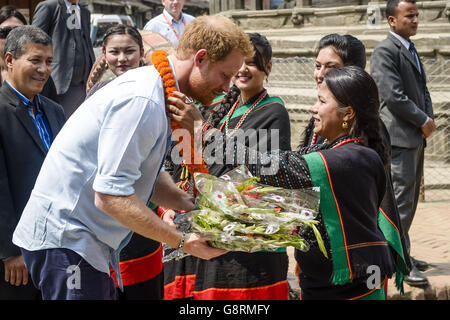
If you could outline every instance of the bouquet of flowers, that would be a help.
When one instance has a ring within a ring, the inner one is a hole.
[[[194,179],[195,185],[199,193],[196,199],[196,209],[187,213],[178,215],[175,223],[186,231],[195,232],[206,238],[211,246],[232,251],[254,252],[262,250],[274,251],[281,247],[291,246],[306,252],[309,248],[308,242],[300,236],[306,228],[312,228],[322,253],[327,256],[321,235],[315,225],[319,222],[315,220],[319,209],[319,190],[315,188],[311,189],[291,190],[259,184],[259,178],[253,177],[245,166],[240,166],[219,178],[205,173],[194,173]],[[164,261],[181,258],[183,254],[179,252],[172,252],[170,257],[164,257]]]

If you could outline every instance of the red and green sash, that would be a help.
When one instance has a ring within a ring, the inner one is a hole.
[[[323,219],[330,241],[333,263],[333,274],[332,283],[336,285],[340,285],[351,282],[353,278],[353,274],[348,249],[345,230],[339,205],[335,196],[328,166],[324,157],[320,152],[315,152],[303,156],[307,163],[312,177],[313,185],[320,187],[320,207]],[[395,225],[384,212],[380,209],[378,215],[378,225],[389,245],[394,249],[397,254],[396,287],[403,293],[403,287],[402,283],[407,270],[402,248],[401,238],[398,230]]]
[[[320,208],[322,216],[330,241],[333,263],[333,274],[332,283],[336,285],[342,285],[352,281],[353,275],[345,235],[344,227],[338,202],[334,195],[333,186],[331,181],[327,164],[321,153],[315,152],[303,156],[307,163],[309,168],[314,186],[320,186]]]

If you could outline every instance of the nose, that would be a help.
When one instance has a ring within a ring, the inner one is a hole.
[[[319,101],[315,101],[317,102],[312,106],[311,105],[310,111],[314,114],[316,114],[318,111],[318,105]]]
[[[322,83],[326,72],[325,67],[326,66],[321,66],[321,68],[320,69],[316,71],[316,81],[318,84]]]
[[[245,62],[244,62],[238,71],[238,73],[241,73],[246,71],[247,70],[247,66]]]
[[[122,62],[127,60],[127,55],[126,57],[125,52],[124,54],[123,52],[119,54],[118,59],[119,62]]]
[[[51,73],[51,65],[47,65],[47,63],[45,62],[43,62],[38,65],[37,72],[42,73],[46,73],[50,70]]]

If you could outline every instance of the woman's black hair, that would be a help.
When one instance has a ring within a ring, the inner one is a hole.
[[[272,48],[269,42],[265,36],[258,33],[247,33],[252,43],[255,50],[255,54],[254,59],[255,64],[260,71],[262,71],[268,75],[266,68],[267,64],[271,61],[272,57]]]
[[[236,85],[232,85],[228,93],[224,97],[221,103],[213,108],[202,106],[200,106],[200,110],[203,116],[212,127],[216,128],[222,119],[225,117],[236,101],[240,94],[240,90]],[[268,75],[266,66],[272,60],[272,48],[269,42],[265,36],[258,33],[247,33],[254,47],[255,52],[254,59],[255,64],[259,70],[264,72]]]
[[[10,5],[6,5],[1,8],[0,9],[0,24],[12,17],[14,17],[21,21],[24,25],[28,24],[26,19],[25,18],[16,7]]]
[[[349,35],[330,34],[323,37],[319,42],[318,48],[316,54],[317,55],[324,48],[328,47],[332,47],[337,55],[343,60],[344,66],[353,65],[357,66],[363,69],[366,67],[366,52],[364,44],[360,40],[353,36]]]
[[[329,34],[320,39],[316,53],[316,57],[321,50],[327,47],[331,47],[334,51],[342,60],[345,66],[357,66],[363,69],[366,67],[366,52],[364,44],[357,38],[351,35],[340,35],[335,33],[333,34]],[[299,147],[307,147],[313,134],[314,124],[314,118],[311,118],[305,130],[303,144]]]
[[[378,153],[384,164],[386,164],[388,160],[387,148],[384,144],[381,134],[381,120],[379,116],[379,98],[377,85],[371,76],[362,68],[355,66],[347,66],[345,67],[331,70],[324,75],[324,80],[329,89],[339,103],[345,107],[351,106],[355,113],[355,118],[351,125],[350,136],[363,139],[367,146],[373,149]]]
[[[142,37],[138,29],[132,26],[127,25],[123,24],[119,24],[111,27],[107,29],[103,38],[103,45],[106,47],[108,41],[111,36],[116,35],[130,35],[136,42],[139,46],[140,50],[143,50],[143,42]]]

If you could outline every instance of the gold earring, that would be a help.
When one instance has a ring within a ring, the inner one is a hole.
[[[342,128],[344,129],[348,129],[348,124],[345,120],[342,124]]]

